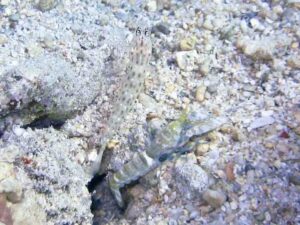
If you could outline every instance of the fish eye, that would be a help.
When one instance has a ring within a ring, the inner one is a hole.
[[[136,35],[139,36],[141,35],[141,31],[140,27],[137,27],[136,31]]]
[[[148,36],[149,32],[148,29],[145,29],[144,34],[146,35],[144,36]]]

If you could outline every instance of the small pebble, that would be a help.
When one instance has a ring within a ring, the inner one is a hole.
[[[215,208],[219,208],[220,207],[224,204],[226,200],[226,196],[223,192],[219,191],[214,191],[216,190],[207,189],[203,194],[203,199],[210,205]]]
[[[179,68],[185,71],[192,71],[195,67],[195,58],[197,57],[197,53],[194,49],[193,51],[184,51],[176,52],[176,61]]]
[[[234,164],[232,163],[228,163],[225,168],[226,174],[226,178],[227,176],[228,181],[233,181],[235,180],[234,169]]]
[[[170,31],[167,24],[163,23],[160,23],[154,27],[154,32],[157,31],[158,31],[166,35],[170,34]]]
[[[273,117],[269,116],[270,117],[261,117],[254,120],[250,125],[248,129],[249,130],[251,130],[262,127],[272,124],[276,121],[275,120]]]
[[[147,11],[152,12],[156,11],[157,9],[157,1],[153,0],[151,0],[147,2],[146,7]]]
[[[38,4],[38,8],[43,12],[48,11],[54,8],[57,4],[57,0],[40,0]]]
[[[2,45],[6,43],[7,43],[8,39],[7,39],[6,35],[2,34],[0,34],[0,45]]]
[[[184,39],[180,41],[180,49],[183,51],[189,51],[194,49],[197,42],[197,38],[194,36],[190,37]]]
[[[209,144],[199,144],[196,148],[196,156],[202,156],[209,151],[209,146],[210,148]]]
[[[205,95],[207,87],[203,85],[199,86],[196,90],[196,100],[199,102],[203,102],[205,99]]]
[[[207,76],[209,74],[210,70],[210,64],[209,60],[205,60],[200,66],[199,69],[200,73],[204,76]]]
[[[290,175],[289,178],[289,182],[299,186],[300,184],[300,174],[292,174],[294,175]]]

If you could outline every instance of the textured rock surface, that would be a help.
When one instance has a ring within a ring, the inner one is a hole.
[[[71,65],[62,58],[52,55],[44,55],[36,58],[27,60],[11,70],[3,74],[0,78],[1,83],[0,86],[2,90],[0,112],[2,116],[14,111],[20,110],[27,107],[34,107],[40,109],[35,109],[40,115],[49,114],[58,117],[69,117],[73,113],[82,110],[86,105],[90,104],[99,92],[101,85],[101,76],[93,72],[87,74],[75,73]]]
[[[83,169],[76,159],[76,155],[84,151],[81,146],[83,142],[75,139],[69,140],[63,135],[52,129],[40,131],[25,130],[20,128],[15,128],[14,133],[3,137],[5,143],[1,143],[0,148],[1,157],[4,161],[0,165],[5,177],[0,181],[0,193],[4,194],[9,202],[11,202],[11,211],[14,224],[32,224],[33,219],[38,224],[45,224],[47,216],[48,222],[59,223],[65,222],[74,223],[90,224],[91,220],[91,216],[89,207],[91,203],[89,194],[85,185],[89,181],[89,176]]]
[[[178,188],[182,195],[188,199],[202,198],[201,197],[203,192],[209,187],[210,183],[209,177],[208,175],[202,168],[195,164],[189,161],[183,160],[178,160],[175,167],[175,172],[174,176],[176,180],[176,184]]]

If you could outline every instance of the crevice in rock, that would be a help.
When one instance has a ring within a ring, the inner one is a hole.
[[[26,125],[22,126],[22,128],[27,129],[27,128],[38,129],[49,128],[51,126],[55,129],[60,129],[63,125],[65,122],[65,120],[59,119],[55,119],[51,118],[47,115],[45,116],[43,116],[36,119],[30,123]]]
[[[92,203],[90,207],[91,211],[94,216],[93,221],[93,225],[107,224],[108,223],[113,220],[117,218],[119,219],[123,217],[124,211],[118,207],[117,203],[116,202],[111,193],[107,180],[107,174],[101,174],[103,175],[96,174],[88,183],[86,186],[91,194],[91,197]]]
[[[89,192],[92,193],[100,183],[104,181],[104,180],[107,175],[108,174],[95,174],[91,180],[90,180],[86,186],[87,186]]]

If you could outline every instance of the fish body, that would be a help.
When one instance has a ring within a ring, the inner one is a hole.
[[[98,152],[98,159],[97,159],[92,172],[99,172],[102,156],[107,144],[114,134],[119,131],[121,122],[124,118],[132,109],[134,103],[136,99],[142,90],[143,86],[147,73],[152,51],[152,45],[150,37],[150,28],[145,28],[137,27],[133,39],[131,43],[131,49],[129,53],[129,64],[126,70],[126,75],[121,78],[119,91],[118,96],[112,108],[112,112],[107,124],[107,128],[105,133],[101,139],[101,146]]]
[[[193,150],[198,142],[192,140],[195,138],[202,136],[219,127],[226,122],[226,119],[221,117],[217,118],[211,118],[201,119],[189,116],[192,114],[185,110],[178,119],[170,123],[164,128],[158,132],[155,138],[145,151],[137,153],[133,156],[132,160],[125,164],[122,169],[113,174],[109,179],[109,186],[118,204],[122,209],[125,205],[119,188],[121,188],[151,171],[161,165],[166,160],[173,158],[174,155],[177,156]]]

